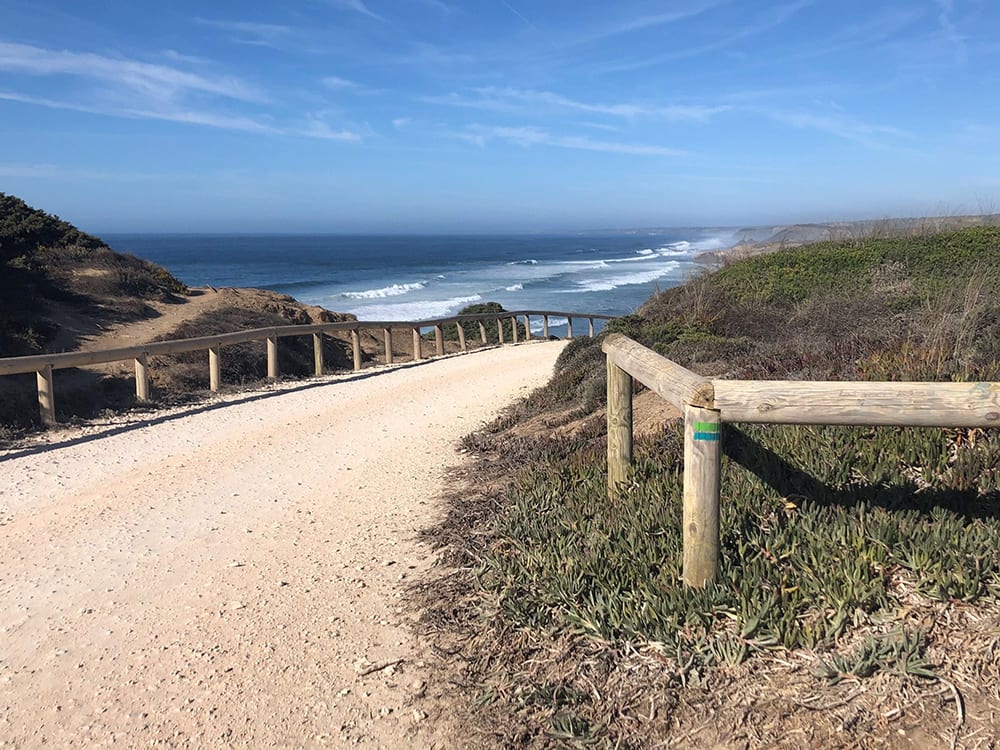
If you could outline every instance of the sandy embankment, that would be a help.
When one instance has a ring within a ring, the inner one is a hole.
[[[415,541],[416,531],[436,520],[444,473],[461,461],[455,442],[516,397],[545,382],[563,343],[552,342],[489,350],[360,377],[286,386],[281,395],[235,396],[222,408],[188,408],[144,422],[54,432],[38,447],[0,455],[0,746],[39,747],[150,746],[302,747],[323,746],[412,747],[453,746],[444,736],[445,719],[429,698],[448,691],[422,664],[420,645],[413,637],[401,599],[406,584],[432,564],[430,550]]]

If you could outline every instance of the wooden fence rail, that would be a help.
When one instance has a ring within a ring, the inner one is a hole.
[[[278,377],[278,342],[279,338],[312,335],[315,375],[324,374],[323,335],[338,332],[350,332],[353,367],[355,371],[363,369],[360,332],[371,329],[383,331],[386,364],[393,364],[392,329],[412,329],[413,361],[424,359],[421,329],[434,328],[436,356],[444,355],[444,325],[456,325],[460,351],[469,351],[462,322],[479,322],[482,343],[487,344],[486,321],[496,321],[500,343],[504,343],[503,326],[509,319],[514,343],[518,341],[518,318],[523,317],[526,330],[526,340],[530,340],[530,316],[542,316],[544,337],[548,337],[549,317],[560,317],[568,319],[568,338],[572,338],[571,327],[573,318],[588,318],[593,336],[594,320],[609,320],[612,316],[584,313],[528,310],[464,315],[420,321],[349,321],[261,328],[203,337],[153,342],[131,347],[102,350],[44,354],[0,359],[0,376],[35,372],[41,421],[47,425],[56,424],[53,372],[58,369],[133,360],[135,368],[136,399],[143,402],[149,400],[149,357],[196,351],[207,351],[210,389],[217,392],[221,384],[221,350],[223,346],[266,340],[267,375],[271,380]]]
[[[748,422],[755,423],[871,426],[884,425],[934,427],[1000,427],[1000,383],[758,381],[707,380],[620,334],[610,334],[603,343],[608,369],[608,492],[613,503],[627,474],[632,455],[632,377],[678,408],[684,414],[683,578],[686,585],[700,588],[712,582],[717,575],[719,556],[720,444],[722,423]]]

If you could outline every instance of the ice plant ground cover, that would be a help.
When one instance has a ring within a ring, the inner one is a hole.
[[[682,434],[674,423],[639,441],[634,472],[619,502],[607,502],[604,462],[603,373],[600,341],[580,341],[566,347],[551,383],[501,420],[466,441],[497,474],[514,469],[515,478],[501,490],[483,479],[456,503],[439,537],[452,545],[452,559],[472,568],[464,583],[474,595],[465,610],[434,611],[472,639],[465,675],[480,684],[480,717],[502,740],[534,745],[646,747],[661,742],[690,746],[852,745],[865,735],[872,746],[892,747],[919,729],[928,748],[941,742],[976,748],[997,735],[1000,664],[1000,438],[994,430],[731,425],[723,428],[722,565],[718,584],[698,592],[680,586]],[[827,243],[742,260],[652,298],[638,313],[608,325],[701,373],[723,378],[1000,381],[1000,230],[988,227],[946,234]]]

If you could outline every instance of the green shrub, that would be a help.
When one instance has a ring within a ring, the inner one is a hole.
[[[641,447],[626,493],[615,503],[607,502],[605,474],[600,456],[583,450],[551,458],[522,474],[510,494],[510,505],[496,522],[497,537],[481,580],[515,625],[567,629],[614,641],[647,640],[659,643],[669,653],[685,652],[705,664],[740,661],[758,650],[805,647],[837,650],[838,638],[854,626],[871,623],[896,611],[913,590],[934,599],[971,601],[1000,594],[1000,495],[1000,437],[983,431],[879,428],[753,426],[727,430],[723,476],[722,557],[719,583],[699,592],[681,586],[682,435],[679,426]]]
[[[458,315],[493,314],[509,312],[500,303],[494,302],[485,302],[467,306],[459,311]],[[462,326],[467,342],[471,344],[482,341],[480,321],[463,321]],[[499,337],[496,321],[484,320],[488,344],[499,344]],[[458,333],[455,325],[446,325],[443,332],[445,340],[453,341],[458,340]],[[504,330],[504,342],[512,342],[512,332],[510,320],[506,318],[503,322]],[[525,325],[519,320],[517,327],[519,340],[523,341],[526,337]],[[433,338],[433,333],[427,334],[426,338]]]

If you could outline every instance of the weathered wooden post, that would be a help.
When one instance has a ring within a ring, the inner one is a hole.
[[[210,390],[216,393],[220,388],[221,377],[220,350],[221,346],[218,344],[209,348],[208,353],[209,368]],[[269,353],[269,364],[270,362],[270,351]]]
[[[412,331],[413,353],[413,357],[414,361],[418,361],[422,359],[421,342],[421,335],[419,327],[413,327]]]
[[[53,369],[51,364],[47,364],[41,369],[36,372],[37,394],[41,420],[45,426],[53,426],[57,424],[55,415],[54,394]]]
[[[147,403],[149,399],[148,357],[146,352],[142,352],[134,361],[135,372],[136,398],[139,403]]]
[[[267,337],[267,378],[275,381],[278,377],[278,366],[277,355],[278,337],[275,335]]]
[[[456,325],[460,346],[461,352],[467,352],[467,346],[465,330],[461,321],[457,321]]]
[[[549,315],[543,315],[543,336],[545,339],[549,339]]]
[[[383,333],[385,353],[385,364],[393,364],[392,335],[391,328],[384,328]]]
[[[484,321],[480,320],[479,323],[481,342],[484,345],[488,343],[487,330]]]
[[[361,350],[359,329],[355,328],[351,330],[352,355],[353,363],[353,368],[355,372],[360,371],[362,368]]]
[[[496,321],[497,325],[498,341],[500,345],[504,344],[504,336],[502,320],[498,317]]]
[[[573,318],[567,318],[567,339],[573,339]]]
[[[612,357],[607,356],[607,435],[608,485],[609,500],[613,501],[617,498],[620,486],[625,480],[628,469],[632,461],[633,421],[632,386],[632,376],[613,362]]]
[[[518,343],[519,339],[519,335],[518,324],[516,315],[511,317],[512,341],[514,343]]]
[[[322,332],[315,332],[313,336],[314,364],[314,376],[321,377],[324,373],[323,335]]]
[[[712,583],[717,576],[720,550],[720,456],[721,420],[719,411],[687,404],[684,413],[683,566],[683,580],[688,587],[701,588]]]
[[[442,356],[444,353],[443,330],[443,324],[438,324],[434,326],[436,352],[437,356]]]
[[[594,338],[594,319],[592,318],[588,318],[589,324],[589,329],[588,334],[590,338]]]
[[[532,338],[531,334],[530,321],[530,317],[528,314],[524,314],[525,336],[525,340],[530,342]]]

